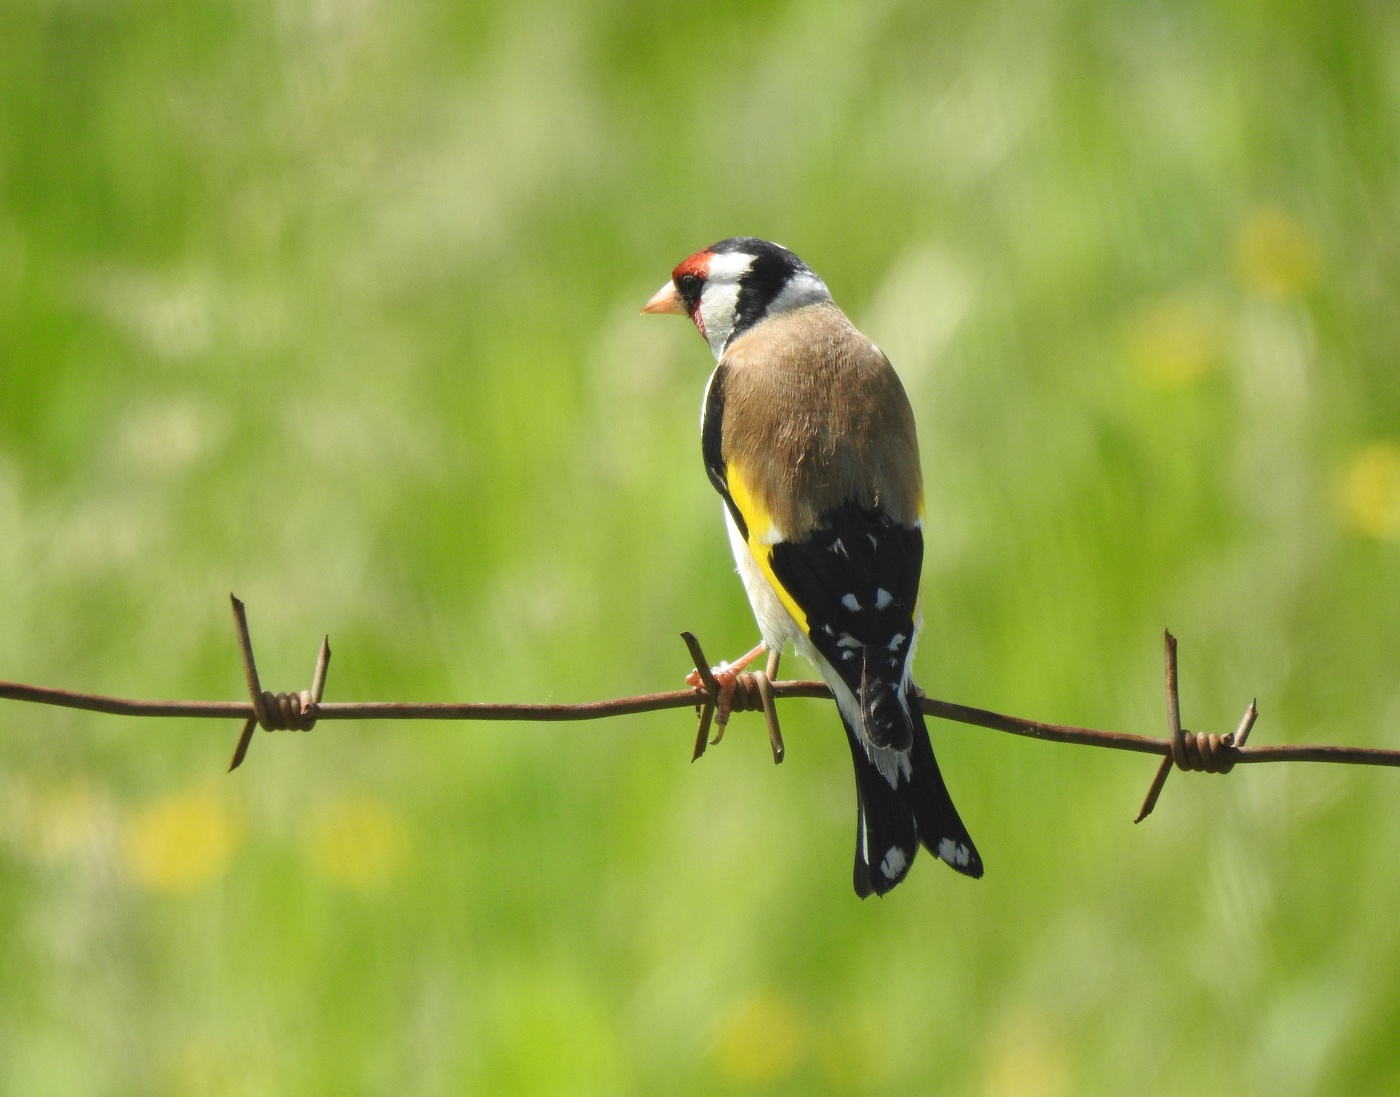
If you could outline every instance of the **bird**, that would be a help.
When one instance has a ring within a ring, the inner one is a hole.
[[[765,239],[735,236],[694,253],[675,267],[669,281],[646,302],[643,313],[688,315],[718,361],[701,402],[701,449],[707,476],[720,495],[734,558],[763,642],[741,658],[713,669],[722,689],[731,692],[742,669],[768,651],[770,670],[789,643],[817,668],[834,695],[855,769],[858,814],[853,884],[857,896],[885,895],[906,878],[920,845],[964,876],[982,877],[983,862],[950,797],[934,755],[911,672],[921,618],[924,500],[915,418],[906,393],[887,357],[841,312],[822,279],[793,252]]]

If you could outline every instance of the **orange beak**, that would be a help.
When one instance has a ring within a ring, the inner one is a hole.
[[[687,311],[680,298],[673,281],[669,281],[647,301],[642,310],[643,314],[660,314],[671,313],[684,315]]]

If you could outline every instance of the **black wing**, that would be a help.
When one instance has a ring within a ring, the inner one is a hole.
[[[850,502],[824,515],[818,527],[801,542],[780,542],[771,548],[771,565],[774,575],[805,614],[807,629],[813,643],[860,701],[866,735],[874,745],[906,750],[912,744],[913,726],[900,694],[913,641],[923,550],[922,532],[917,528],[901,525],[878,509],[870,511]]]
[[[748,536],[747,522],[733,499],[728,487],[727,476],[727,465],[722,449],[724,402],[725,398],[724,385],[727,368],[722,362],[715,369],[707,387],[701,427],[702,454],[708,477],[713,485],[723,498],[731,516],[746,541]]]

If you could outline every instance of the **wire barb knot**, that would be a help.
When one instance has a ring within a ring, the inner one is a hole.
[[[1257,704],[1252,700],[1235,731],[1223,736],[1188,731],[1181,726],[1178,684],[1177,641],[1168,630],[1164,635],[1167,723],[1169,752],[1163,757],[1134,822],[1139,823],[1153,811],[1167,779],[1173,767],[1188,771],[1224,774],[1232,770],[1257,718]]]
[[[310,690],[304,690],[297,693],[274,693],[264,690],[259,693],[261,705],[255,704],[258,725],[265,731],[293,730],[306,732],[312,730],[316,723],[318,708]]]
[[[247,719],[237,742],[229,767],[230,772],[240,766],[245,759],[255,728],[260,727],[265,731],[287,730],[310,731],[316,724],[319,705],[324,693],[326,675],[331,654],[327,637],[323,639],[316,662],[311,689],[293,693],[275,693],[262,689],[253,652],[244,603],[231,594],[231,602],[243,665],[253,711],[252,717]]]
[[[767,674],[761,671],[753,672],[747,671],[736,675],[730,706],[731,713],[764,711],[765,705],[759,681],[760,677],[767,679]]]
[[[699,760],[708,745],[721,742],[731,712],[760,711],[764,714],[774,762],[780,765],[785,756],[785,748],[778,719],[773,681],[777,673],[779,653],[771,651],[767,671],[743,672],[735,676],[733,689],[723,691],[713,673],[697,638],[691,632],[682,632],[681,636],[694,660],[702,685],[696,688],[698,719],[697,731],[691,761]],[[716,735],[711,740],[708,735],[713,724]]]
[[[1231,771],[1235,763],[1233,736],[1190,732],[1183,729],[1182,735],[1172,741],[1172,760],[1179,769],[1190,771],[1223,774]]]

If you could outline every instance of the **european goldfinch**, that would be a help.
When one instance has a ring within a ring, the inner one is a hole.
[[[730,238],[688,257],[647,303],[643,312],[688,314],[719,361],[705,389],[701,427],[703,462],[723,501],[729,539],[764,642],[743,660],[717,669],[727,689],[746,662],[791,643],[819,670],[835,696],[855,764],[858,814],[853,888],[860,897],[887,893],[906,876],[920,843],[960,873],[980,878],[982,861],[949,796],[932,749],[910,673],[920,621],[919,589],[923,549],[923,487],[915,424],[906,393],[885,355],[848,321],[817,274],[789,250],[763,239]]]

